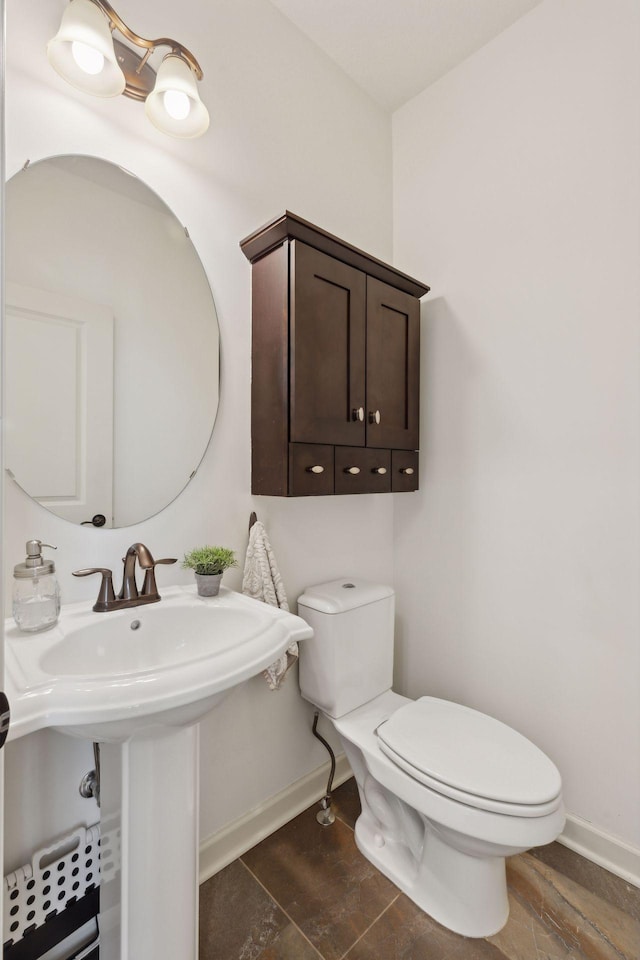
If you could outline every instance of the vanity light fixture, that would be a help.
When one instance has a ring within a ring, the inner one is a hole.
[[[169,38],[150,40],[141,37],[131,30],[106,0],[70,0],[63,15],[59,31],[47,46],[47,56],[54,69],[76,89],[101,97],[113,97],[121,94],[145,102],[145,114],[159,130],[173,137],[189,139],[202,135],[209,127],[209,114],[198,93],[197,82],[203,75],[201,67],[191,52],[179,42]],[[170,48],[156,72],[147,61],[158,46]],[[116,30],[130,43],[146,51],[142,55],[111,35]]]

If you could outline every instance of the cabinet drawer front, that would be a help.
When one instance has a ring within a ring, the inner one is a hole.
[[[415,450],[419,443],[419,364],[420,336],[419,321],[420,309],[418,299],[368,276],[367,281],[367,412],[367,446],[379,448],[386,447]]]
[[[289,445],[289,496],[300,496],[329,495],[334,493],[334,448],[330,445],[304,444],[293,443]]]
[[[368,493],[378,493],[391,492],[391,456],[389,450],[374,450],[355,447],[335,447],[335,494]]]
[[[365,435],[364,409],[365,401],[365,336],[366,278],[363,273],[297,241],[291,244],[290,340],[291,344],[290,371],[290,440],[305,443],[364,445]]]
[[[418,469],[419,461],[419,455],[417,451],[392,450],[391,453],[391,461],[392,465],[391,476],[391,488],[392,492],[408,492],[417,490],[419,485],[419,473]]]

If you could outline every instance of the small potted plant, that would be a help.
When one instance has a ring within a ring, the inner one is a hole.
[[[194,570],[199,596],[212,597],[218,594],[223,572],[227,569],[237,565],[234,550],[218,546],[205,546],[194,549],[185,555],[182,564],[182,568]]]

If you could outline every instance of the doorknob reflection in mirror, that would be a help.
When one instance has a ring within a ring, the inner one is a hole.
[[[106,517],[102,514],[95,514],[91,520],[86,521],[82,521],[80,525],[91,525],[98,528],[104,526],[106,522]]]
[[[58,74],[79,90],[100,97],[114,97],[120,94],[145,102],[145,113],[152,123],[163,132],[174,137],[188,139],[202,135],[209,127],[209,114],[198,93],[197,82],[203,78],[202,69],[193,54],[182,44],[170,38],[146,39],[132,31],[106,0],[71,0],[64,11],[59,31],[48,43],[47,52],[49,61]],[[156,73],[147,61],[157,47],[168,47],[169,51]],[[145,51],[142,56],[110,35],[116,29],[128,42]]]

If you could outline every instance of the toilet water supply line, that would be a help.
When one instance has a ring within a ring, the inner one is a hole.
[[[331,763],[331,767],[325,795],[320,801],[321,810],[316,815],[317,821],[323,826],[331,825],[335,820],[335,815],[331,809],[332,798],[331,793],[336,764],[335,755],[330,745],[317,731],[317,725],[319,717],[319,711],[315,711],[312,728],[312,733],[324,746],[330,755]]]

